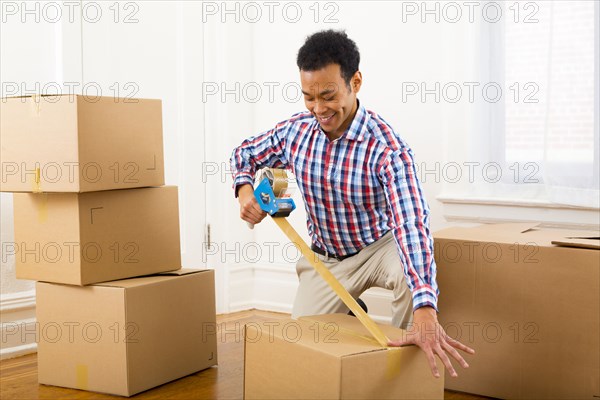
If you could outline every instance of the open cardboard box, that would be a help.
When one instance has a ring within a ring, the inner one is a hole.
[[[178,199],[177,187],[173,186],[117,190],[81,193],[14,193],[14,214],[15,242],[13,247],[8,249],[16,255],[16,278],[82,285],[179,269],[181,265]]]
[[[320,316],[302,317],[298,320],[287,319],[257,323],[248,323],[245,327],[245,359],[244,396],[246,400],[255,399],[443,399],[443,365],[437,360],[442,377],[437,379],[433,377],[424,353],[416,346],[396,348],[383,348],[370,335],[357,318],[342,314],[329,314]],[[400,338],[403,331],[395,327],[379,325],[389,338]]]
[[[501,398],[555,399],[590,398],[600,397],[600,257],[598,232],[538,228],[531,224],[497,224],[468,228],[449,228],[434,233],[438,283],[440,288],[439,307],[439,318],[447,333],[475,349],[477,353],[468,360],[470,368],[461,372],[457,378],[446,380],[446,388],[454,390]]]
[[[41,282],[37,282],[38,381],[44,384],[129,396],[207,368],[217,364],[217,358],[214,271],[182,269],[163,274],[102,283],[83,287]]]
[[[74,95],[12,97],[0,99],[1,167],[0,192],[82,192],[150,186],[160,186],[164,184],[164,170],[161,101],[148,99],[122,99],[110,97],[95,97]]]

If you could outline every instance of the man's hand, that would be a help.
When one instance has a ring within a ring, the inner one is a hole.
[[[247,185],[240,186],[238,190],[238,198],[240,205],[240,218],[252,224],[258,224],[266,217],[267,213],[262,210],[259,205],[254,195],[254,191],[252,185],[246,184]]]
[[[448,336],[438,321],[435,309],[431,307],[423,307],[416,310],[413,315],[413,321],[404,338],[388,342],[390,346],[400,346],[414,344],[420,347],[426,354],[433,376],[439,378],[440,374],[436,364],[434,354],[438,355],[447,369],[453,377],[458,376],[446,353],[449,353],[464,369],[469,366],[456,349],[464,351],[470,354],[475,354],[474,350]]]

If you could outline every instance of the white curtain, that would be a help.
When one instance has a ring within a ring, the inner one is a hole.
[[[521,201],[552,203],[590,208],[599,208],[599,104],[598,51],[600,44],[598,37],[599,14],[597,1],[549,1],[545,2],[502,2],[503,18],[497,23],[482,23],[474,28],[478,43],[477,68],[481,84],[490,83],[487,95],[482,97],[473,109],[473,142],[471,158],[478,160],[487,170],[470,189],[470,196]],[[503,92],[497,97],[496,90],[499,86]]]

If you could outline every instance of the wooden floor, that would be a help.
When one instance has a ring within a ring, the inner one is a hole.
[[[246,322],[255,321],[274,320],[289,317],[285,314],[259,311],[245,311],[243,312],[217,316],[217,322],[225,325],[228,332],[240,327],[240,336],[236,337],[230,334],[225,337],[226,341],[218,341],[218,349],[219,365],[139,394],[134,397],[138,399],[241,399],[243,395],[243,341],[238,339],[242,336],[241,330]],[[117,399],[121,397],[37,384],[37,354],[28,355],[0,362],[0,400],[22,399],[26,400],[41,399]],[[465,394],[446,391],[445,399],[482,399],[484,398]]]

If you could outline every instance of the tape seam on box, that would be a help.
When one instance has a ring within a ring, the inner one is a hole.
[[[86,364],[79,364],[77,365],[76,366],[76,387],[79,389],[86,390],[88,389],[89,377],[88,365]]]

